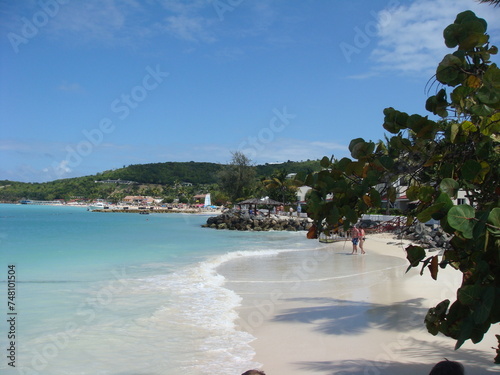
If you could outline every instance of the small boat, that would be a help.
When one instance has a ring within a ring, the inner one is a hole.
[[[98,210],[109,209],[109,207],[104,205],[104,203],[100,202],[98,202],[94,204],[89,206],[90,211]]]
[[[337,234],[333,234],[327,235],[323,233],[319,235],[319,242],[324,243],[331,243],[347,241],[347,238],[345,237],[340,236]]]
[[[140,211],[139,214],[145,215],[149,215],[149,212],[145,211]]]
[[[347,239],[342,237],[338,237],[340,238],[319,238],[319,242],[324,243],[331,243],[347,241]]]

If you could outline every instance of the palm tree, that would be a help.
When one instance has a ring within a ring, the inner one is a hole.
[[[479,0],[481,4],[482,3],[487,3],[491,4],[496,7],[496,6],[500,5],[500,0]]]
[[[295,194],[298,187],[296,181],[292,179],[287,178],[288,174],[285,169],[280,169],[282,170],[275,171],[271,177],[262,181],[266,189],[272,192],[273,190],[279,193],[281,202],[286,203],[287,198],[286,197],[288,194],[288,199],[292,193]]]

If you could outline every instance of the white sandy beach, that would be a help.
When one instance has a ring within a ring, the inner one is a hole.
[[[433,365],[444,358],[460,361],[466,368],[467,374],[500,373],[500,366],[493,365],[495,338],[493,333],[500,333],[499,326],[492,328],[480,344],[465,343],[458,351],[454,350],[455,341],[445,337],[434,337],[428,333],[423,323],[427,310],[446,298],[453,301],[462,274],[449,268],[440,271],[437,282],[426,272],[422,277],[415,268],[405,274],[408,265],[402,243],[388,235],[371,235],[365,243],[366,255],[350,255],[351,243],[318,244],[319,250],[285,252],[275,256],[236,259],[220,267],[219,272],[226,277],[226,286],[244,298],[239,313],[238,327],[251,333],[256,339],[252,344],[256,352],[254,359],[268,375],[288,374],[428,374]]]

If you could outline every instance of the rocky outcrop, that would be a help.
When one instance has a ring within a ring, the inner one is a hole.
[[[216,229],[223,229],[247,231],[268,231],[272,230],[281,231],[307,231],[312,225],[312,220],[307,218],[289,217],[273,215],[267,216],[257,216],[251,215],[247,212],[235,210],[231,210],[217,216],[208,218],[207,223],[201,226]]]
[[[420,245],[425,248],[429,251],[440,251],[445,250],[449,248],[449,241],[451,240],[452,236],[444,231],[439,227],[434,228],[418,222],[403,230],[399,233],[399,237],[407,239]]]

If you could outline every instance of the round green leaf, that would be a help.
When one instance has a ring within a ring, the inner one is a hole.
[[[462,233],[465,238],[471,239],[474,225],[475,212],[474,208],[468,205],[459,205],[451,208],[448,212],[447,216],[449,225],[458,231]]]
[[[375,144],[372,142],[365,142],[363,139],[359,138],[354,140],[350,142],[349,148],[351,152],[351,156],[356,159],[360,159],[364,157],[366,157],[373,153],[373,152],[375,148]]]
[[[329,167],[331,163],[330,164],[330,159],[327,157],[325,156],[321,159],[320,164],[322,168],[327,168]]]
[[[459,77],[460,73],[460,69],[462,62],[459,58],[451,54],[447,54],[443,59],[439,65],[436,71],[436,79],[440,82],[444,84],[452,84]]]
[[[497,237],[500,236],[500,208],[497,207],[492,209],[488,217],[487,222],[489,224],[488,229],[493,235]]]
[[[465,180],[473,181],[481,170],[482,168],[481,164],[475,160],[469,159],[463,165],[461,171],[462,178],[467,179]]]
[[[422,186],[419,191],[418,198],[423,202],[431,202],[434,194],[434,188],[430,186]]]
[[[460,31],[460,25],[454,24],[452,24],[445,28],[443,32],[443,36],[445,40],[445,43],[448,48],[454,48],[458,45],[459,41],[458,39],[458,35]]]
[[[456,197],[457,192],[459,188],[459,183],[453,179],[449,178],[446,178],[441,181],[440,186],[440,190],[445,193],[450,197]]]
[[[407,196],[410,201],[414,201],[418,200],[418,196],[420,188],[419,186],[411,186],[407,189],[406,194]]]

